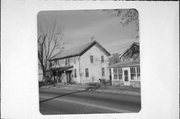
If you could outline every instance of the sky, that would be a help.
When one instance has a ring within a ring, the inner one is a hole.
[[[138,33],[136,30],[136,26],[134,22],[124,26],[120,23],[121,19],[121,17],[117,16],[113,16],[111,12],[104,11],[100,10],[68,10],[64,11],[40,11],[37,17],[38,23],[40,23],[44,29],[48,28],[48,24],[52,24],[55,20],[57,25],[60,28],[63,33],[63,40],[65,49],[68,49],[85,43],[90,42],[92,37],[93,37],[93,39],[100,43],[104,48],[112,54],[113,53],[118,53],[122,52],[125,48],[133,42],[138,41],[136,37]]]

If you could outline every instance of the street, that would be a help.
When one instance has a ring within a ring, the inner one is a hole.
[[[104,93],[92,91],[78,91],[59,89],[51,89],[53,88],[41,89],[41,87],[39,92],[40,96],[40,112],[43,114],[83,114],[102,113],[124,113],[139,112],[141,108],[141,100],[140,96],[136,96],[117,94]]]

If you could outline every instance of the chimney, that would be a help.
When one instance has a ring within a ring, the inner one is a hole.
[[[92,43],[94,40],[94,36],[92,36],[91,39]]]

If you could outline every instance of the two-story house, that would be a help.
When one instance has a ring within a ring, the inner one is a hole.
[[[126,85],[130,86],[130,85],[134,87],[140,87],[140,56],[139,47],[139,43],[134,42],[119,56],[120,60],[120,62],[110,65],[109,67],[111,71],[112,83],[114,85]]]
[[[57,77],[55,78],[58,78],[58,82],[71,83],[80,83],[99,82],[99,79],[104,79],[109,80],[109,69],[108,64],[109,66],[108,57],[111,54],[96,41],[91,41],[91,42],[84,44],[80,46],[65,50],[60,53],[54,58],[50,61],[51,66],[50,67],[51,72],[53,72],[53,75]]]

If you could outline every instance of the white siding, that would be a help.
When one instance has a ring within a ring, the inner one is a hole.
[[[80,74],[79,69],[79,56],[75,56],[77,57],[72,57],[73,61],[72,59],[71,65],[73,66],[73,81],[77,83],[81,83],[80,80],[80,76],[79,72]],[[76,69],[76,77],[74,77],[74,69]],[[75,63],[73,58],[77,59],[76,60],[76,61]]]
[[[73,75],[72,81],[78,83],[98,82],[100,78],[104,79],[109,80],[109,73],[108,64],[109,64],[108,60],[108,56],[105,56],[107,55],[95,45],[93,46],[81,56],[78,56],[69,58],[70,59],[70,63],[67,65],[66,64],[66,59],[68,58],[59,60],[58,61],[58,66],[56,65],[58,67],[60,66],[73,66],[73,68],[68,70],[72,70],[72,77]],[[89,77],[85,77],[85,68],[88,68],[89,73]],[[104,63],[101,63],[101,56],[104,56]],[[90,58],[91,54],[93,57],[93,63],[90,62]],[[104,68],[105,76],[102,76],[102,68]],[[74,77],[74,69],[76,69],[76,77]]]
[[[109,76],[108,63],[108,58],[105,54],[105,53],[100,50],[95,44],[93,47],[92,47],[87,51],[80,57],[80,71],[82,75],[81,80],[83,81],[80,83],[95,82],[99,82],[99,78],[103,78],[107,80],[109,80]],[[88,68],[89,72],[89,77],[85,77],[85,68]],[[102,68],[106,69],[105,70],[105,75],[106,76],[102,77]],[[94,62],[92,64],[90,61],[90,57],[92,54]],[[104,63],[101,63],[101,56],[104,56]]]

